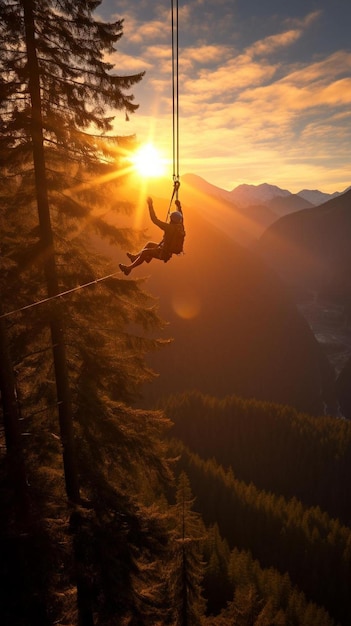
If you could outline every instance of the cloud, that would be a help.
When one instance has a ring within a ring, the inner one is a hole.
[[[230,54],[230,49],[228,46],[210,45],[202,45],[194,47],[188,47],[183,55],[187,62],[192,64],[192,65],[200,63],[202,65],[207,64],[211,64],[220,62],[226,57]]]
[[[317,107],[345,106],[351,104],[351,78],[343,75],[351,69],[351,53],[340,51],[320,61],[295,68],[290,72],[288,70],[284,77],[267,85],[250,88],[241,94],[240,98],[247,103],[254,102],[266,103],[267,110],[271,109],[277,111],[278,108],[288,111],[302,112]]]
[[[299,18],[292,18],[290,17],[285,20],[285,23],[290,26],[302,30],[308,29],[313,23],[320,19],[323,15],[323,10],[319,9],[308,14],[301,19]]]
[[[343,77],[349,77],[351,72],[351,52],[343,51],[338,51],[318,61],[313,62],[307,65],[302,65],[287,76],[286,80],[302,85],[310,86],[313,85],[321,87],[325,85],[331,84]]]
[[[296,29],[288,31],[267,37],[261,41],[256,42],[248,51],[252,56],[264,56],[272,54],[281,48],[289,46],[296,42],[302,35],[301,31]]]
[[[207,98],[221,98],[225,101],[235,93],[238,93],[244,89],[262,84],[273,80],[275,73],[282,66],[277,55],[271,62],[267,61],[267,57],[278,54],[280,50],[293,44],[304,34],[304,29],[317,19],[321,12],[314,12],[305,17],[306,18],[298,23],[300,27],[272,35],[255,42],[240,54],[236,54],[229,46],[202,46],[195,48],[189,48],[184,52],[185,59],[183,67],[187,69],[194,68],[197,73],[188,75],[184,81],[185,92],[197,97],[206,93]],[[210,66],[217,62],[215,69]],[[232,57],[228,58],[231,52]],[[195,67],[200,64],[200,68]]]
[[[148,22],[143,22],[139,23],[135,20],[133,20],[128,27],[128,39],[130,44],[141,44],[146,45],[150,42],[161,41],[163,42],[170,37],[165,28],[164,21],[160,20],[156,20]]]

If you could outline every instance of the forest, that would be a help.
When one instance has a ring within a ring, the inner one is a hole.
[[[346,626],[351,622],[351,603],[349,598],[351,535],[347,486],[351,463],[350,424],[345,420],[305,413],[284,404],[227,395],[222,399],[195,391],[171,395],[150,406],[143,404],[142,388],[158,377],[148,362],[148,355],[169,350],[170,342],[161,333],[167,323],[141,280],[122,277],[113,260],[96,245],[97,240],[122,251],[140,245],[145,239],[144,231],[125,226],[125,217],[134,214],[134,201],[123,194],[123,156],[136,145],[136,138],[116,135],[113,117],[131,115],[139,108],[131,92],[144,74],[121,75],[108,59],[123,34],[123,19],[108,23],[94,17],[100,0],[0,0],[1,77],[0,88],[0,224],[1,228],[0,317],[0,624],[9,626]]]
[[[174,450],[178,454],[180,467],[189,477],[196,499],[196,505],[207,525],[216,525],[221,535],[228,542],[230,549],[243,550],[259,561],[261,567],[274,569],[276,573],[289,573],[290,580],[318,605],[323,606],[341,623],[348,623],[350,619],[349,585],[350,575],[350,512],[348,508],[348,477],[350,470],[350,422],[329,417],[314,417],[298,413],[290,407],[232,397],[219,400],[195,392],[168,399],[165,409],[173,423],[172,430]]]

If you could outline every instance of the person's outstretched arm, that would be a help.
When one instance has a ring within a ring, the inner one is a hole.
[[[149,210],[150,218],[154,224],[158,226],[160,229],[165,230],[167,226],[168,225],[164,222],[158,219],[155,213],[154,207],[153,206],[153,202],[151,197],[147,197],[147,202]]]

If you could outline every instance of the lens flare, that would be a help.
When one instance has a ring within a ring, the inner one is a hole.
[[[184,292],[175,294],[172,299],[172,305],[173,309],[178,316],[183,319],[192,319],[196,317],[200,314],[201,308],[201,303],[199,298],[195,294],[187,292]]]

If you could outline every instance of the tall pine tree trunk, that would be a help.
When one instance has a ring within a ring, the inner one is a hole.
[[[3,417],[8,466],[8,476],[14,489],[15,497],[15,509],[20,523],[26,525],[29,513],[27,483],[21,436],[21,432],[19,420],[20,416],[16,394],[16,383],[10,356],[5,324],[3,319],[0,319],[0,383],[1,399],[3,410]]]
[[[23,0],[25,28],[25,35],[29,73],[29,89],[32,106],[32,122],[31,131],[33,151],[37,203],[39,218],[40,236],[48,296],[56,296],[59,292],[59,287],[55,256],[54,244],[49,207],[44,149],[41,98],[38,61],[36,51],[33,0]],[[63,328],[59,311],[52,310],[50,322],[57,395],[61,440],[63,451],[63,458],[66,488],[68,498],[74,502],[78,502],[80,495],[74,443],[73,422],[66,353]]]
[[[182,565],[182,599],[181,622],[181,626],[188,626],[188,601],[187,578],[186,556],[185,549],[185,495],[183,490],[182,497],[183,495],[182,504],[182,538],[181,543]]]
[[[183,538],[182,551],[182,598],[181,621],[181,626],[188,626],[188,601],[187,580],[187,576],[186,557],[185,552],[184,539]]]

